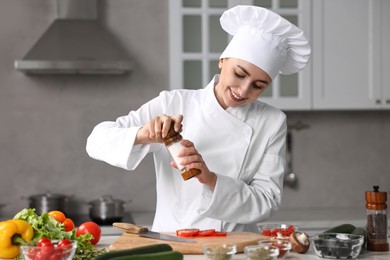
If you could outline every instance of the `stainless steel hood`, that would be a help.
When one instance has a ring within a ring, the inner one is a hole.
[[[15,68],[23,72],[33,74],[124,74],[132,70],[133,64],[111,33],[101,26],[98,21],[98,15],[97,0],[57,0],[58,18],[53,22],[42,36],[35,44],[22,60],[15,60]]]

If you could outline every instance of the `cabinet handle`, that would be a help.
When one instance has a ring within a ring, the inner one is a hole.
[[[386,102],[386,104],[390,104],[390,99],[387,99]]]
[[[381,104],[381,100],[379,99],[377,99],[376,102],[376,104]]]

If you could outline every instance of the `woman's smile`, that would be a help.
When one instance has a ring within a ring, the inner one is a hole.
[[[232,100],[236,102],[242,102],[242,101],[246,99],[240,96],[240,95],[236,93],[230,88],[229,88],[231,95]]]

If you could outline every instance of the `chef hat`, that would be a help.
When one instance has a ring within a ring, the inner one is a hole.
[[[273,80],[279,72],[282,74],[291,74],[297,72],[305,67],[310,57],[311,49],[309,44],[303,33],[303,31],[279,15],[267,9],[255,6],[239,5],[224,12],[220,19],[221,27],[228,33],[234,36],[219,58],[238,58],[249,62],[257,66],[266,72]]]

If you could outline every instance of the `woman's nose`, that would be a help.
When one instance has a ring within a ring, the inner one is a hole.
[[[248,94],[250,90],[250,83],[244,82],[246,83],[241,84],[239,89],[239,93],[238,94],[242,97],[246,97]]]

